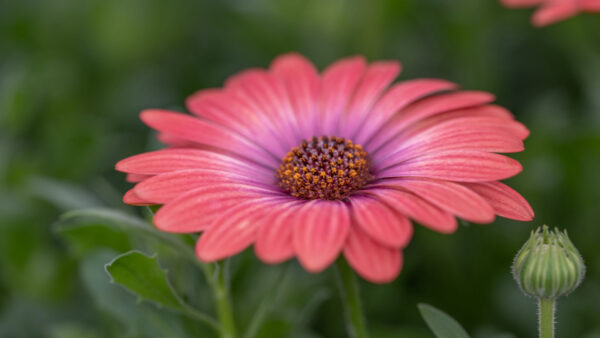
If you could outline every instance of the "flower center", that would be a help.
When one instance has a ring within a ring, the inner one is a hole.
[[[368,155],[362,146],[340,137],[330,136],[322,136],[303,141],[299,147],[295,147],[283,158],[277,173],[280,187],[287,191],[293,196],[304,199],[317,199],[338,200],[345,199],[353,192],[363,187],[372,177],[369,171]]]

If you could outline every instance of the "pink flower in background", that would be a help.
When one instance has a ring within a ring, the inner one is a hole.
[[[517,8],[524,8],[538,6],[539,8],[534,14],[532,18],[532,23],[536,26],[544,26],[561,21],[576,15],[581,12],[587,12],[600,13],[600,0],[500,0],[506,7]]]
[[[520,152],[529,131],[504,108],[491,104],[495,97],[487,92],[457,90],[456,84],[441,79],[417,79],[391,84],[402,68],[398,62],[388,61],[369,64],[360,56],[337,61],[319,74],[311,62],[296,53],[277,57],[268,69],[250,69],[230,77],[222,89],[201,90],[186,101],[192,115],[162,110],[148,110],[141,113],[142,121],[159,132],[159,139],[169,145],[168,149],[136,155],[120,161],[116,169],[129,174],[128,179],[138,183],[123,197],[126,203],[138,205],[163,205],[153,218],[156,228],[175,233],[203,232],[196,246],[197,257],[206,262],[216,261],[236,254],[253,244],[257,256],[266,263],[277,263],[296,257],[304,268],[311,272],[323,271],[342,253],[355,271],[369,281],[379,283],[390,282],[399,274],[402,264],[402,251],[413,235],[411,220],[440,233],[453,233],[457,228],[457,217],[476,223],[491,223],[496,215],[523,221],[532,220],[533,212],[526,200],[514,190],[499,181],[513,176],[522,171],[519,162],[498,153]]]

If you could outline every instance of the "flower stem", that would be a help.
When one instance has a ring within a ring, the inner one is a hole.
[[[555,299],[543,299],[539,298],[539,328],[540,338],[554,338],[554,327],[555,305]]]
[[[358,285],[356,277],[353,271],[344,259],[340,258],[337,262],[337,278],[340,289],[341,296],[344,306],[348,332],[350,337],[359,338],[367,338],[368,336],[366,328],[366,324],[362,309],[360,298]]]
[[[229,295],[228,276],[228,264],[217,264],[214,273],[214,278],[212,284],[217,310],[217,314],[221,328],[221,338],[235,338],[236,334],[234,318]]]

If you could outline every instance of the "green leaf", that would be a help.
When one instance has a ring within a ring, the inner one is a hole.
[[[112,250],[102,249],[87,254],[80,262],[80,273],[83,284],[98,307],[118,321],[107,321],[107,328],[115,333],[107,336],[116,336],[117,331],[119,337],[146,337],[150,338],[173,337],[181,338],[190,336],[185,331],[182,316],[176,312],[162,311],[155,306],[147,303],[136,303],[134,296],[118,285],[111,283],[104,269],[106,262],[114,258],[117,253]],[[125,331],[121,328],[119,324],[125,325]],[[206,334],[212,332],[207,330]]]
[[[140,301],[145,300],[153,301],[158,305],[173,309],[184,311],[181,301],[174,291],[167,278],[167,272],[160,267],[156,255],[152,256],[148,256],[140,251],[133,250],[119,256],[105,266],[105,269],[115,282],[122,285],[138,296]]]
[[[167,277],[167,271],[161,268],[156,255],[150,256],[136,250],[132,250],[117,257],[105,265],[105,270],[112,277],[112,282],[120,284],[133,293],[138,296],[138,302],[145,300],[151,302],[159,307],[163,307],[171,309],[181,313],[191,318],[204,323],[218,331],[219,327],[218,323],[211,317],[203,313],[198,311],[187,304],[176,294]]]
[[[418,308],[424,320],[437,338],[469,338],[469,336],[458,322],[447,314],[440,310],[430,305],[421,303],[422,304],[418,304]]]

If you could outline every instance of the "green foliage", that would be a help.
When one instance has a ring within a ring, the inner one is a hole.
[[[173,289],[167,278],[167,271],[162,269],[159,264],[156,255],[152,256],[148,256],[141,252],[133,250],[120,255],[110,262],[106,264],[105,268],[107,272],[111,277],[113,282],[120,284],[138,296],[139,301],[148,300],[154,302],[158,305],[177,310],[183,310],[182,302]]]
[[[176,313],[162,311],[150,304],[139,304],[136,297],[125,290],[120,286],[112,283],[102,267],[116,256],[116,252],[108,250],[99,250],[87,256],[82,260],[80,273],[82,281],[97,307],[112,318],[106,321],[110,333],[122,332],[125,327],[123,337],[187,337],[184,319]]]
[[[429,327],[433,332],[437,338],[468,338],[470,337],[457,321],[444,312],[428,304],[418,304],[418,308],[423,318]]]

